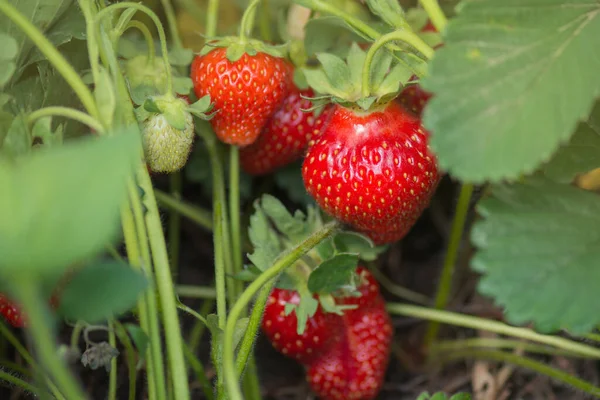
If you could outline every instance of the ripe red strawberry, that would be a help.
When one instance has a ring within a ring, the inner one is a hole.
[[[287,93],[291,80],[290,73],[291,69],[284,59],[259,52],[254,56],[245,53],[235,62],[229,61],[226,56],[227,48],[216,48],[206,54],[198,56],[194,59],[191,68],[191,77],[196,95],[200,98],[210,94],[216,113],[210,121],[218,138],[225,143],[241,146],[247,146],[256,140],[267,121],[275,111]]]
[[[3,294],[0,294],[0,314],[14,327],[25,327],[25,322],[24,317],[18,307],[10,300]]]
[[[393,332],[391,320],[385,309],[385,303],[379,292],[379,286],[367,271],[363,269],[362,274],[366,279],[359,289],[363,296],[359,298],[348,297],[337,300],[339,304],[350,304],[359,305],[356,309],[346,310],[341,318],[342,322],[337,329],[330,329],[334,338],[327,351],[308,366],[307,378],[314,392],[323,400],[368,400],[375,399],[382,386],[389,359],[391,341]]]
[[[329,344],[331,337],[328,327],[337,316],[332,314],[325,314],[319,306],[314,316],[308,319],[305,329],[302,335],[297,334],[297,317],[295,311],[285,316],[285,305],[289,303],[298,305],[300,301],[299,292],[275,288],[270,295],[267,303],[262,321],[262,330],[275,349],[287,356],[298,360],[302,363],[309,362],[319,355]]]
[[[301,158],[307,147],[309,142],[319,135],[330,114],[331,108],[327,105],[317,117],[314,112],[305,112],[301,110],[310,108],[313,104],[308,100],[301,97],[314,97],[313,89],[300,90],[293,85],[290,92],[281,105],[268,122],[256,142],[240,151],[240,160],[242,168],[248,173],[254,175],[261,175],[270,173]]]
[[[435,158],[428,150],[428,134],[423,128],[419,120],[406,111],[397,102],[391,102],[381,108],[368,112],[359,112],[336,105],[329,122],[321,135],[308,150],[303,164],[302,173],[305,186],[308,192],[327,213],[365,233],[384,234],[385,241],[376,240],[376,244],[384,244],[390,234],[394,232],[393,239],[397,240],[406,234],[429,203],[439,180],[439,175]]]

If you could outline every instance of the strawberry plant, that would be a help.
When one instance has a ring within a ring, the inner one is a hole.
[[[57,399],[250,400],[287,398],[285,393],[325,400],[519,398],[600,398],[597,369],[600,352],[600,321],[594,300],[598,283],[600,192],[600,82],[596,52],[600,42],[600,4],[586,0],[239,0],[112,2],[101,0],[0,0],[0,388],[6,398],[37,397]]]

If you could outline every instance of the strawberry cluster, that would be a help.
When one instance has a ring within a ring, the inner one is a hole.
[[[276,349],[283,354],[296,359],[305,366],[307,379],[314,392],[323,400],[368,400],[376,397],[382,386],[388,362],[393,329],[390,318],[385,309],[385,304],[381,296],[378,284],[369,272],[360,266],[356,271],[361,281],[358,291],[361,295],[336,297],[336,305],[348,307],[340,315],[324,312],[320,305],[312,317],[307,320],[305,331],[300,335],[297,331],[297,316],[293,313],[285,315],[287,304],[297,305],[301,299],[297,292],[283,289],[275,289],[271,294],[266,307],[261,329]]]

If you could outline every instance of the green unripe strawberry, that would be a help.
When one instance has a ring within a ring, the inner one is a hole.
[[[152,62],[149,62],[147,55],[139,55],[128,60],[125,67],[125,73],[131,87],[135,88],[139,86],[147,86],[155,88],[160,92],[164,91],[166,84],[166,70],[164,62],[161,58],[154,58]]]
[[[163,112],[150,114],[143,122],[143,129],[142,129],[144,152],[148,167],[152,172],[163,173],[170,173],[175,172],[182,168],[186,163],[191,150],[195,133],[192,115],[186,109],[188,105],[185,100],[172,98],[165,101],[157,98],[157,102],[162,105]]]

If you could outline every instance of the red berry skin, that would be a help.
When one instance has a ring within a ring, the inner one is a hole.
[[[25,320],[23,315],[17,306],[11,301],[3,294],[0,294],[0,314],[14,327],[20,328],[25,326]]]
[[[365,282],[359,289],[363,294],[362,298],[348,297],[339,300],[337,304],[357,304],[358,308],[351,310],[346,310],[342,318],[343,322],[340,330],[329,329],[335,333],[335,338],[328,351],[307,367],[307,378],[314,392],[323,400],[374,400],[382,388],[389,359],[391,342],[393,334],[391,319],[385,309],[385,303],[379,292],[379,286],[368,272],[364,271],[367,275]]]
[[[409,231],[430,201],[439,180],[439,174],[435,158],[428,149],[428,134],[423,128],[419,120],[401,107],[397,102],[390,102],[381,109],[366,113],[361,113],[339,106],[335,106],[332,116],[320,137],[309,148],[303,163],[302,172],[304,183],[308,192],[325,211],[339,220],[352,226],[359,231],[381,233],[395,232],[393,240],[399,240]]]
[[[308,109],[313,105],[310,101],[301,97],[314,97],[313,89],[300,90],[294,85],[280,107],[267,123],[257,141],[251,145],[240,150],[240,163],[245,172],[252,175],[266,175],[301,158],[307,148],[310,141],[319,136],[324,125],[328,121],[331,111],[331,106],[326,106],[317,117],[314,112],[303,112],[302,109]]]
[[[402,90],[397,99],[405,108],[416,116],[420,118],[425,107],[427,103],[432,96],[430,92],[423,90],[419,84],[414,84],[406,87]]]
[[[285,315],[285,305],[289,303],[299,305],[300,295],[295,291],[275,288],[269,296],[262,321],[262,331],[277,351],[304,364],[309,363],[320,355],[329,345],[332,338],[327,326],[340,325],[331,321],[341,318],[333,314],[325,314],[319,306],[314,316],[308,319],[304,333],[299,336],[297,332],[297,318],[295,312]]]
[[[246,53],[237,61],[231,63],[226,57],[226,48],[217,48],[202,56],[197,56],[191,64],[191,77],[196,95],[200,98],[208,94],[214,104],[215,115],[210,121],[218,138],[226,143],[243,147],[251,144],[256,140],[267,121],[275,111],[288,92],[291,81],[291,69],[283,58],[274,57],[264,53],[258,52],[255,56],[251,56]]]

